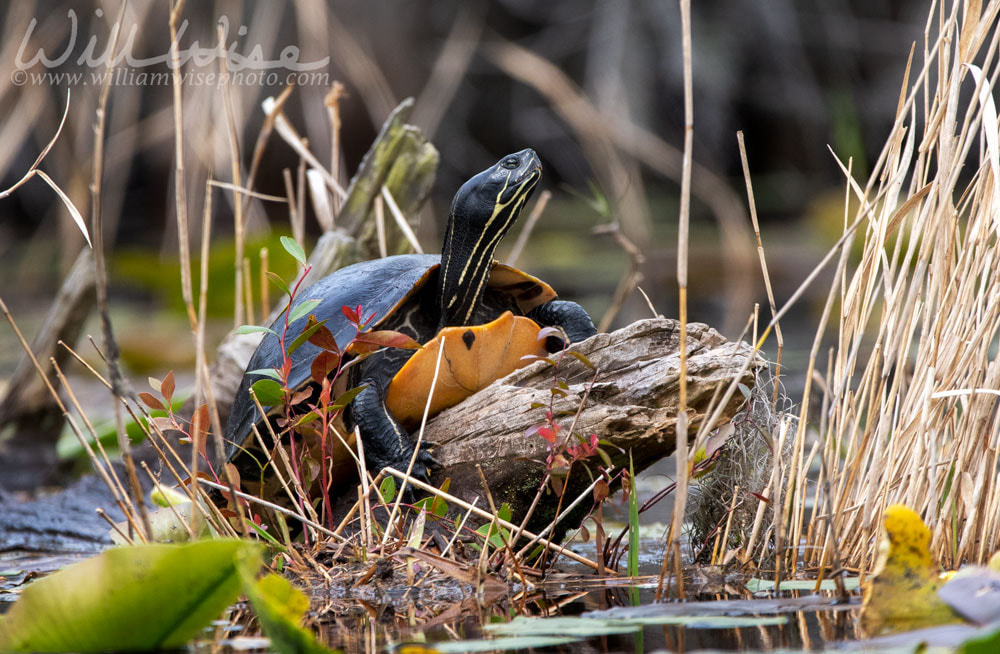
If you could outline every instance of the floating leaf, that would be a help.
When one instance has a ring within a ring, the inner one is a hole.
[[[234,564],[234,555],[239,551],[260,552],[260,545],[232,539],[219,539],[180,545],[153,544],[113,548],[96,557],[69,566],[26,587],[0,623],[0,651],[21,652],[37,651],[56,652],[149,651],[182,648],[239,596],[240,585]]]
[[[799,590],[812,591],[816,588],[816,580],[809,580],[796,579],[782,581],[778,586],[779,591]],[[753,593],[774,591],[774,580],[751,578],[745,583],[746,589]],[[859,577],[847,577],[842,580],[847,591],[859,589],[860,581]],[[837,590],[835,579],[824,579],[819,586],[819,591],[833,591]]]
[[[575,617],[535,618],[529,618],[520,616],[508,623],[492,624],[484,624],[482,630],[505,636],[572,636],[581,637],[633,633],[640,627],[614,619],[591,619]]]
[[[285,250],[297,261],[304,266],[306,265],[306,256],[303,247],[294,239],[288,236],[281,236],[280,241]]]
[[[518,636],[506,638],[450,641],[439,642],[431,644],[432,650],[426,650],[446,654],[459,654],[467,652],[505,651],[534,648],[551,647],[577,642],[579,638],[571,636]]]
[[[314,299],[316,298],[302,301],[293,307],[288,318],[289,324],[293,323],[309,314],[321,303],[321,299]]]
[[[318,643],[313,635],[300,626],[303,616],[310,606],[308,597],[284,578],[276,574],[269,574],[258,580],[254,579],[261,565],[260,550],[256,552],[242,552],[237,556],[236,563],[243,591],[252,604],[265,634],[270,638],[272,647],[281,654],[321,654],[330,651]]]
[[[281,385],[277,382],[271,379],[262,379],[254,383],[251,387],[258,401],[264,406],[275,406],[283,403],[284,395]]]

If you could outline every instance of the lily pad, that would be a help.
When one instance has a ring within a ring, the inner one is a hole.
[[[240,581],[234,565],[234,555],[241,551],[259,551],[259,545],[238,540],[226,539],[179,545],[155,544],[113,548],[96,557],[71,565],[26,587],[0,624],[0,652],[44,651],[51,652],[145,651],[180,648],[193,638],[240,595]]]
[[[450,641],[434,643],[432,645],[434,651],[446,654],[459,654],[466,652],[505,651],[532,648],[551,647],[576,642],[578,638],[563,636],[518,636],[514,637],[491,639]]]
[[[237,554],[237,563],[244,592],[250,601],[259,619],[264,632],[271,639],[271,646],[281,654],[326,654],[331,652],[317,642],[311,632],[305,630],[299,624],[309,607],[309,598],[284,578],[276,574],[269,574],[258,580],[254,578],[261,565],[259,552],[244,551]]]
[[[778,591],[816,591],[816,580],[784,580],[778,586]],[[775,585],[773,580],[753,578],[747,581],[745,585],[748,591],[755,593],[774,590]],[[858,577],[845,577],[843,580],[845,589],[849,591],[859,589],[860,581]],[[837,591],[835,579],[824,579],[819,586],[819,591]]]

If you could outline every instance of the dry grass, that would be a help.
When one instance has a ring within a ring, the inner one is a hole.
[[[866,571],[874,565],[881,512],[889,503],[904,503],[919,511],[933,531],[933,552],[945,567],[986,559],[1000,544],[996,390],[1000,385],[997,338],[1000,327],[997,230],[1000,225],[1000,159],[993,88],[997,78],[998,2],[981,7],[955,2],[935,6],[928,20],[924,46],[904,79],[894,126],[868,180],[862,183],[850,176],[850,163],[843,164],[849,198],[856,200],[857,214],[844,216],[845,236],[837,245],[839,264],[811,355],[797,423],[782,433],[791,445],[791,461],[776,460],[775,471],[790,489],[770,528],[778,553],[779,571],[824,570],[840,565]],[[860,260],[851,262],[848,252],[855,237],[862,243]],[[820,470],[817,484],[807,486],[805,472],[815,466]]]

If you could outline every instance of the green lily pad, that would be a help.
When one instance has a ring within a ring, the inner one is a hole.
[[[464,652],[503,651],[531,648],[551,647],[576,642],[579,638],[558,636],[520,636],[507,638],[472,640],[465,640],[433,643],[432,645],[434,651],[446,654],[460,654]]]
[[[0,623],[0,652],[44,651],[51,652],[146,651],[178,648],[185,645],[239,597],[241,584],[234,564],[234,554],[243,551],[260,552],[260,546],[246,541],[227,539],[179,545],[154,544],[113,548],[97,556],[69,566],[27,586]]]
[[[572,617],[533,618],[517,617],[509,623],[498,623],[482,625],[484,630],[503,636],[568,636],[583,637],[636,632],[640,625],[627,623],[626,621],[615,619],[593,619]]]
[[[309,598],[284,578],[276,574],[269,574],[258,580],[256,575],[261,565],[259,552],[245,552],[237,553],[237,564],[243,589],[258,617],[264,632],[270,639],[272,648],[281,654],[327,654],[331,651],[318,643],[312,633],[302,628],[300,623],[309,606]]]
[[[806,591],[814,591],[816,584],[816,580],[785,580],[780,583],[778,590],[783,591],[795,590]],[[746,582],[746,589],[752,592],[774,591],[774,581],[754,578]],[[843,579],[845,589],[849,591],[859,588],[859,577],[847,577]],[[824,579],[820,584],[819,591],[833,591],[837,590],[836,583],[834,579]]]

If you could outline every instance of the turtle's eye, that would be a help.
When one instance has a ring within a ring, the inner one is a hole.
[[[501,166],[506,169],[516,169],[519,165],[519,160],[515,157],[508,157],[501,162]]]

